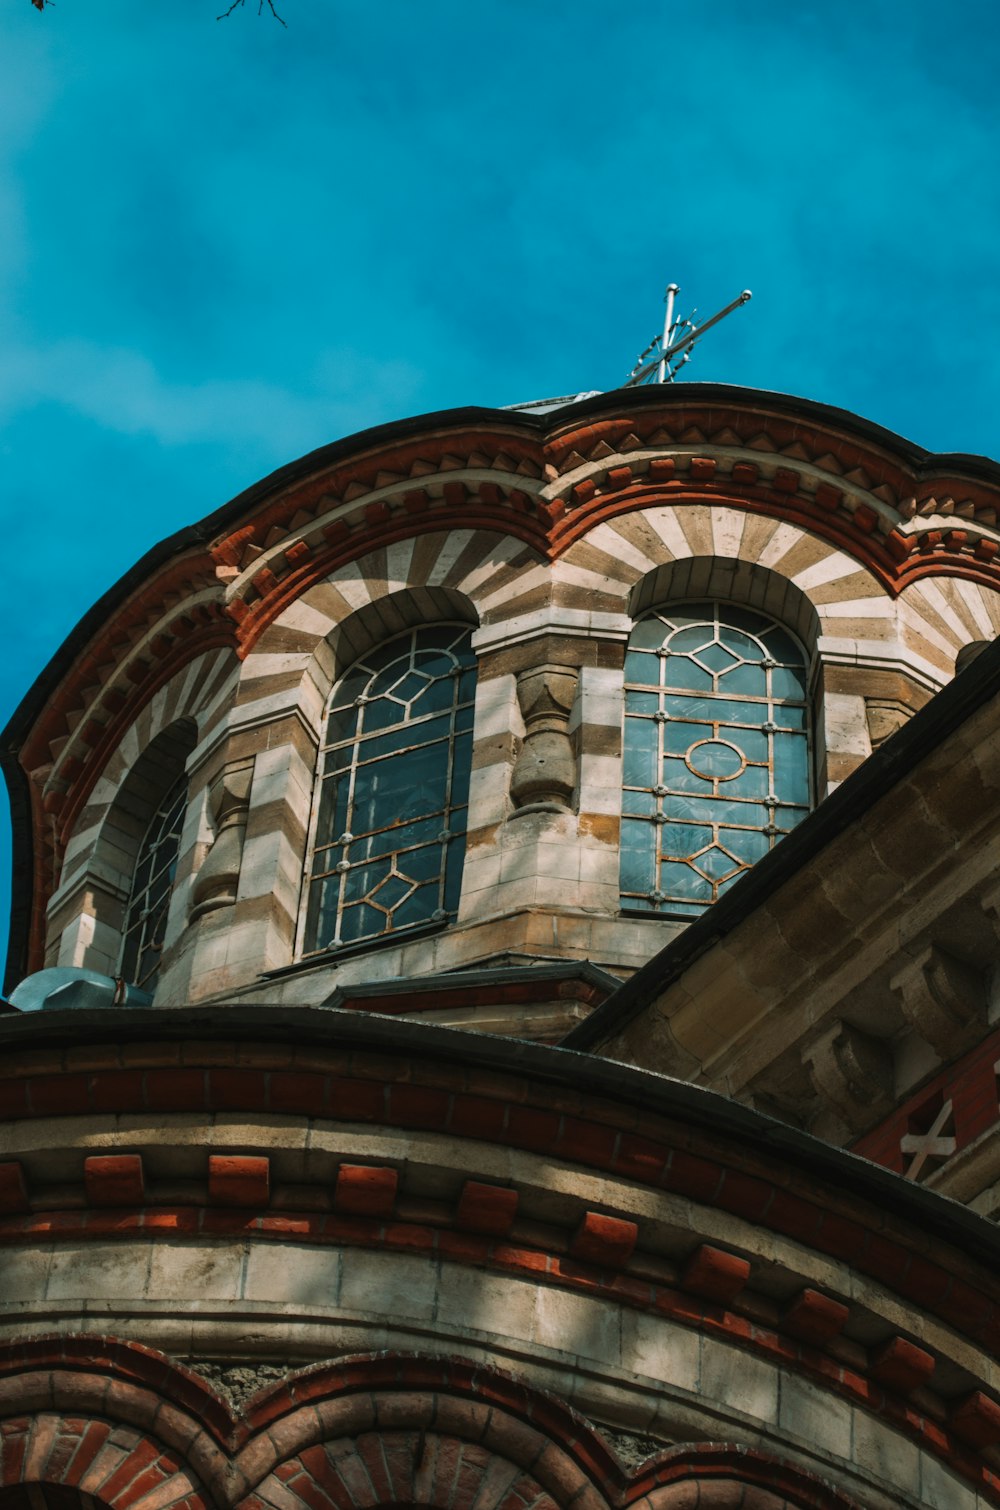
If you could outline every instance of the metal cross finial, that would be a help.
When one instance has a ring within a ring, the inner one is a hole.
[[[737,308],[749,301],[753,295],[746,289],[738,297],[698,327],[694,322],[695,309],[690,317],[682,320],[674,320],[674,303],[680,287],[672,282],[666,289],[665,298],[666,311],[662,335],[655,336],[638,358],[623,386],[628,387],[651,383],[672,382],[680,368],[690,359],[695,345],[705,332]]]

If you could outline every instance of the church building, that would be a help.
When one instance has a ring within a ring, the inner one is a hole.
[[[934,455],[840,409],[736,386],[685,383],[409,418],[341,440],[288,465],[147,553],[86,615],[19,706],[1,740],[16,832],[11,947],[0,1019],[0,1510],[980,1510],[1000,1506],[1000,644],[1000,464],[967,455]]]

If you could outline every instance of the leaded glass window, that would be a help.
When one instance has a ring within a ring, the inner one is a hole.
[[[323,747],[305,935],[306,952],[338,946],[449,917],[457,910],[465,841],[476,671],[470,631],[465,625],[446,624],[415,629],[375,649],[355,663],[333,692]]]
[[[187,804],[187,778],[182,775],[164,796],[149,824],[139,848],[126,914],[120,972],[123,979],[148,991],[152,990],[157,980],[180,846],[181,831]]]
[[[622,906],[630,910],[683,918],[699,915],[808,813],[810,802],[810,765],[805,655],[788,631],[757,612],[702,601],[650,612],[635,625],[627,650],[625,680],[624,775],[621,869]]]

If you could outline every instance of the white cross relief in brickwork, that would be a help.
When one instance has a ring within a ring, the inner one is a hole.
[[[952,1118],[953,1104],[949,1098],[943,1104],[931,1125],[925,1133],[906,1133],[900,1140],[901,1153],[914,1155],[903,1176],[909,1180],[917,1180],[928,1158],[949,1158],[956,1150],[956,1139],[954,1135],[945,1135],[944,1130]]]

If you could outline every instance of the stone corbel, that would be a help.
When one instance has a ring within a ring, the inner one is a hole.
[[[891,1109],[893,1104],[893,1063],[891,1051],[884,1042],[839,1019],[803,1052],[803,1059],[818,1095],[835,1109],[853,1132],[863,1131]]]
[[[899,700],[870,697],[865,699],[866,719],[872,750],[877,748],[907,723],[912,716],[912,710]]]
[[[934,944],[918,955],[891,979],[891,987],[898,997],[905,1017],[917,1034],[927,1042],[943,1060],[949,1060],[964,1043],[971,1028],[985,1019],[987,1002],[984,978],[981,973]]]
[[[190,918],[192,922],[211,911],[234,905],[236,901],[248,813],[254,760],[250,759],[225,767],[212,788],[209,801],[210,811],[215,827],[215,838],[194,881]]]
[[[563,812],[570,809],[576,784],[576,759],[568,733],[568,724],[579,676],[576,667],[547,663],[521,672],[517,678],[517,694],[525,725],[525,736],[511,776],[511,798],[518,812],[543,811]]]

